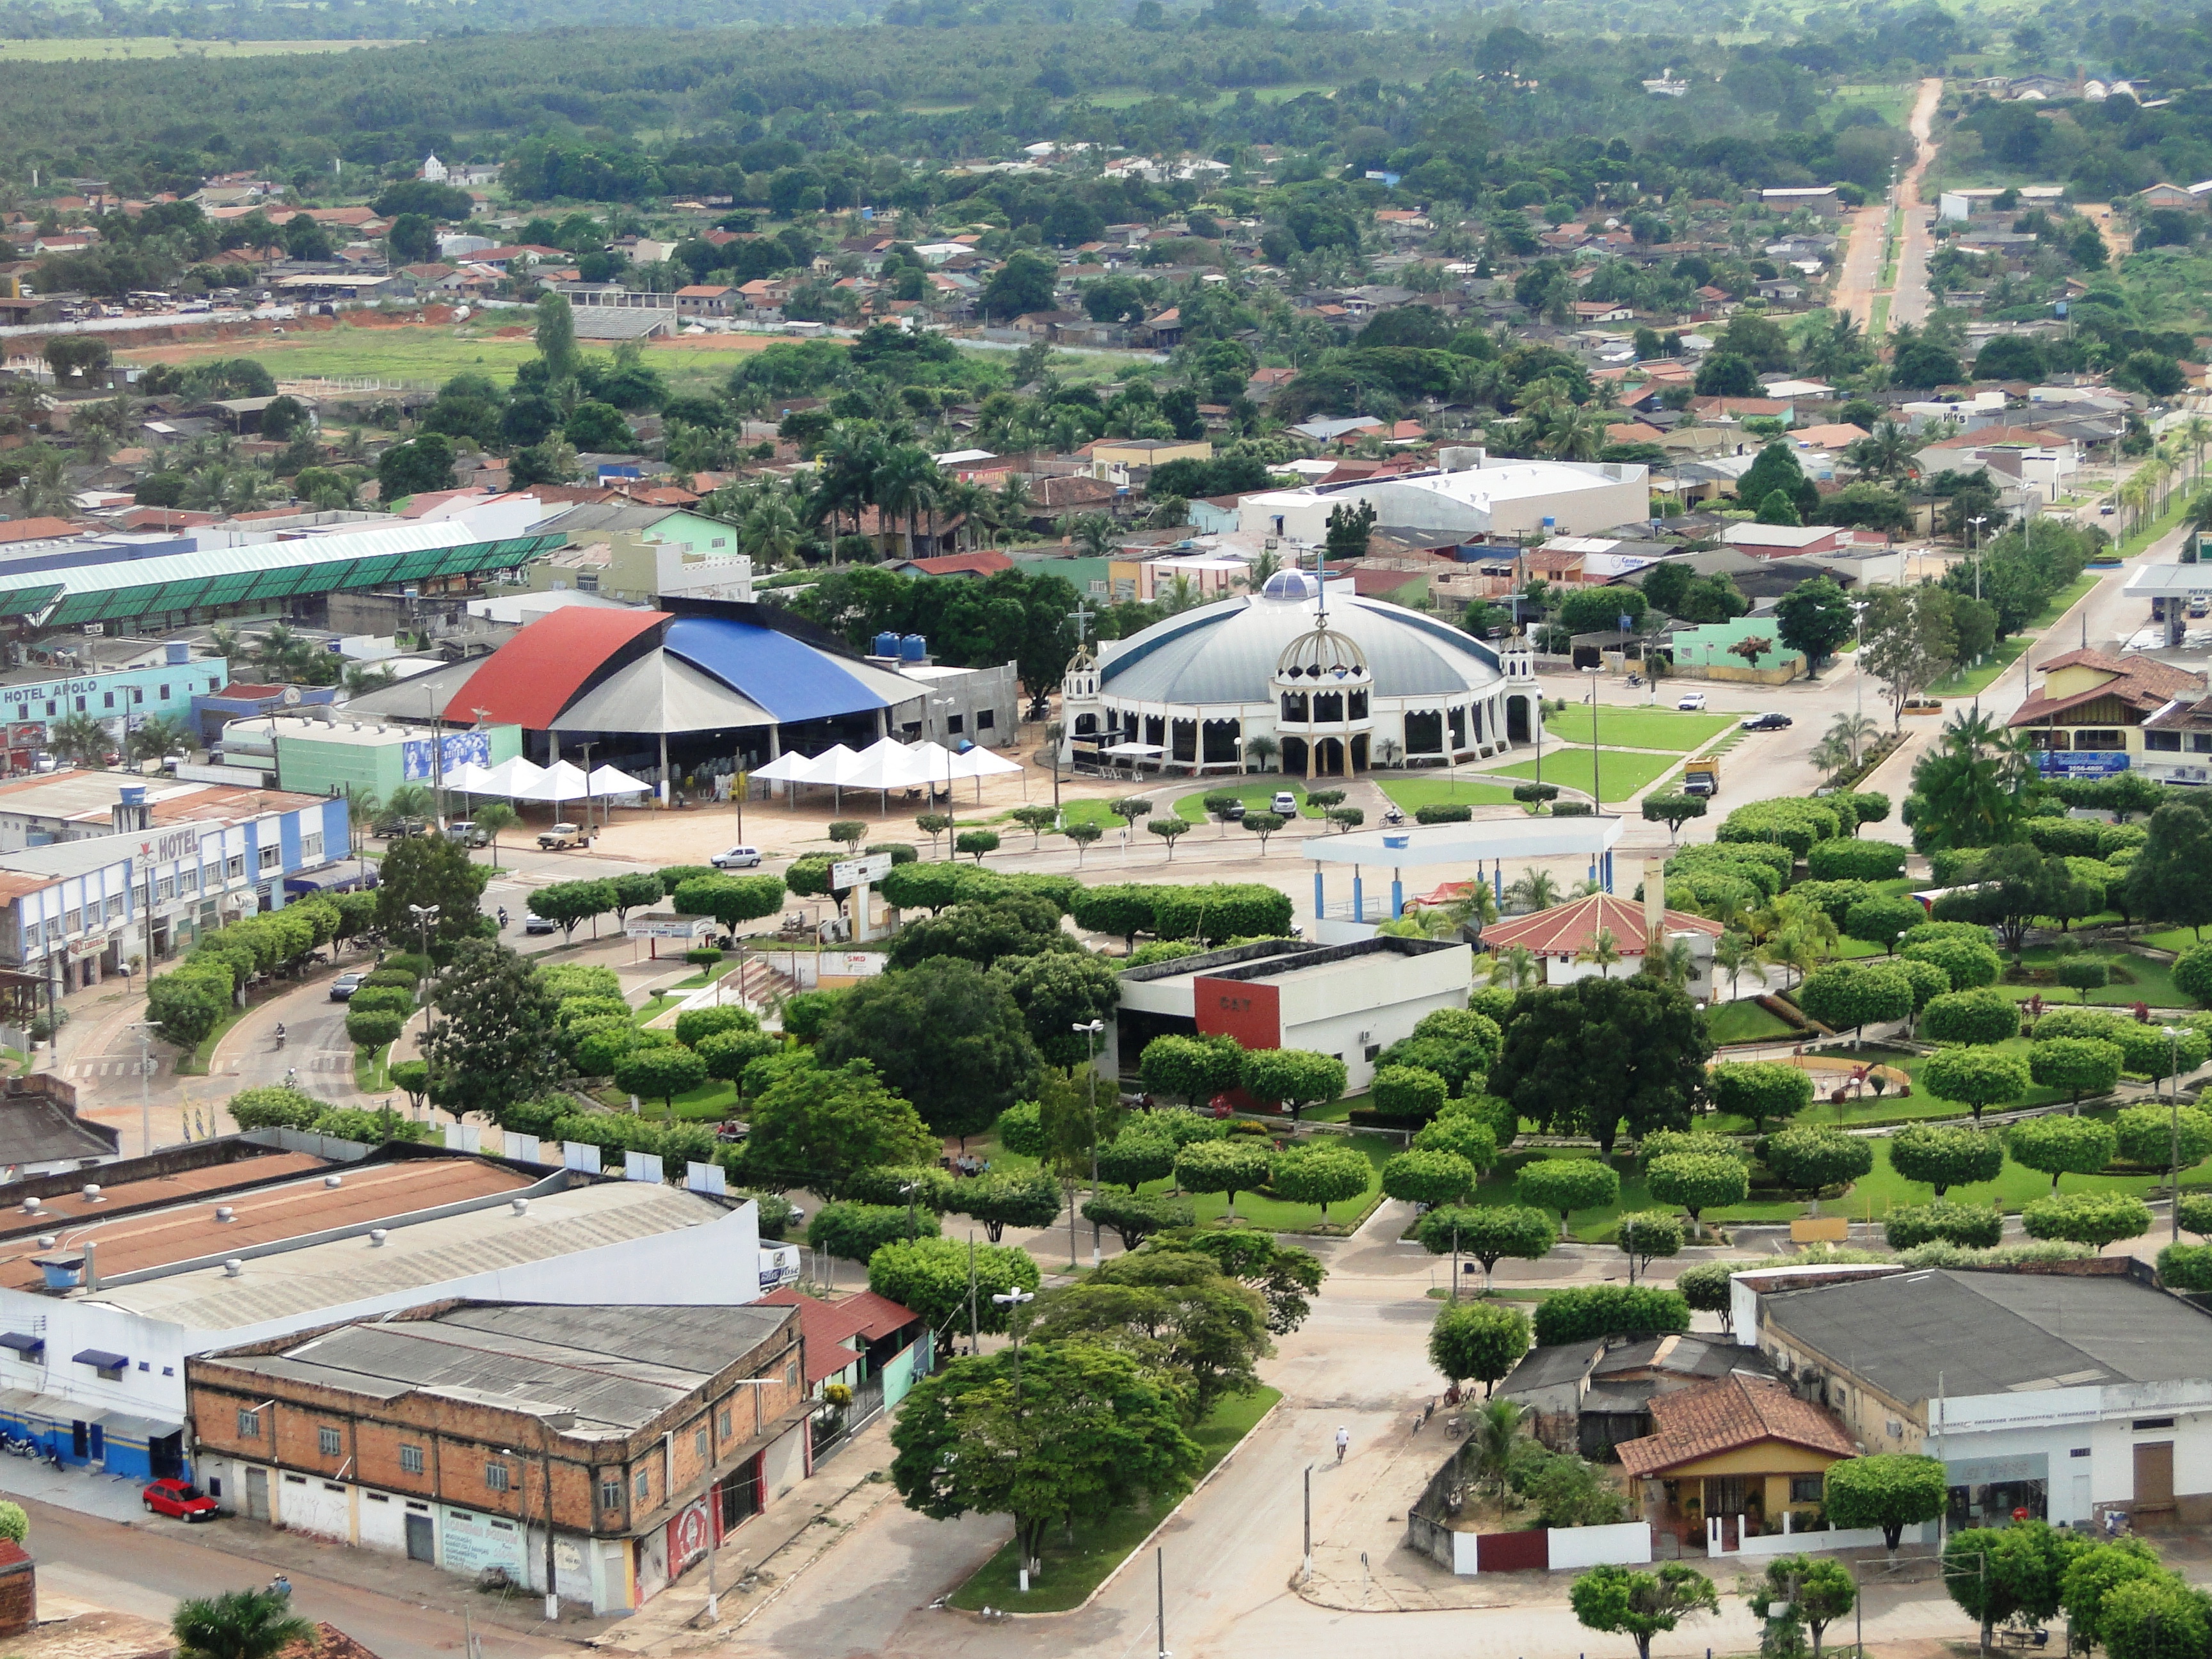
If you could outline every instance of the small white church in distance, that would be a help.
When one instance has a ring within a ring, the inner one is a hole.
[[[1280,569],[1258,591],[1171,616],[1131,637],[1079,651],[1063,679],[1063,760],[1152,764],[1170,771],[1231,774],[1264,769],[1306,778],[1348,776],[1377,766],[1442,764],[1494,756],[1528,742],[1542,717],[1531,651],[1520,639],[1498,648],[1417,611],[1357,595],[1349,580],[1322,580],[1304,570]],[[1274,765],[1263,767],[1250,745],[1263,736],[1276,744]]]

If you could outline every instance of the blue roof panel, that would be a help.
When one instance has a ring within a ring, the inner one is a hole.
[[[668,626],[664,648],[727,684],[767,709],[781,725],[890,707],[890,702],[842,667],[833,657],[793,638],[759,625],[722,617],[679,617]]]

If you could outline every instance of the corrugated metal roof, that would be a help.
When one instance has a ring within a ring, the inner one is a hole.
[[[793,1316],[781,1306],[655,1307],[486,1304],[458,1307],[431,1319],[352,1326],[310,1339],[280,1354],[218,1358],[218,1363],[263,1376],[306,1382],[383,1401],[418,1392],[538,1414],[571,1413],[581,1420],[567,1433],[628,1432],[647,1425],[693,1391],[775,1337]]]
[[[527,536],[501,540],[483,540],[459,520],[405,524],[228,548],[205,549],[152,559],[91,564],[9,577],[0,571],[0,615],[31,615],[52,606],[40,619],[45,625],[59,626],[436,577],[515,566],[561,544],[558,537]]]
[[[683,617],[670,624],[664,647],[738,690],[766,708],[778,722],[792,723],[896,706],[925,695],[927,688],[865,663],[844,659],[772,629],[726,617]]]
[[[775,718],[750,698],[665,650],[654,650],[575,700],[559,715],[562,727],[569,731],[653,734],[705,732],[773,724]]]

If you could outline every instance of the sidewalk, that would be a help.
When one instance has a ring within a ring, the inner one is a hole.
[[[708,1562],[702,1560],[634,1614],[590,1639],[592,1646],[626,1654],[662,1656],[723,1645],[875,1510],[898,1498],[884,1473],[891,1458],[888,1413],[848,1442],[836,1458],[728,1536],[712,1560],[719,1604],[716,1619],[707,1620]]]

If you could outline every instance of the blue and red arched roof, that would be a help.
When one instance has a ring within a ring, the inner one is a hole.
[[[448,721],[518,725],[532,731],[556,727],[561,712],[596,679],[657,643],[658,630],[672,618],[668,612],[572,605],[551,612],[520,630],[465,681],[442,711]]]

